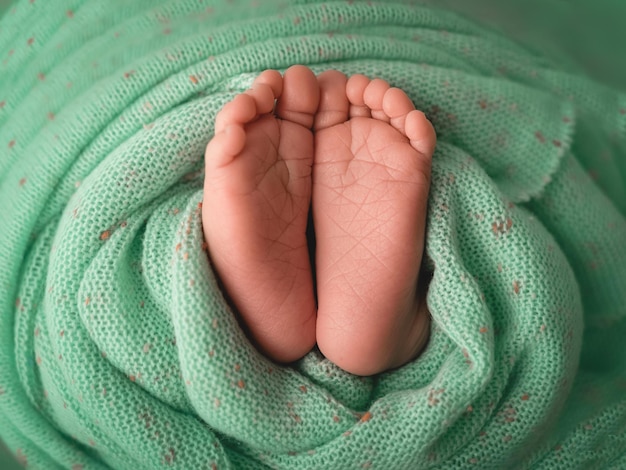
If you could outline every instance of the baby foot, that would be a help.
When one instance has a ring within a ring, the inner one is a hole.
[[[278,71],[268,70],[259,75],[250,90],[237,96],[220,111],[216,118],[215,135],[206,148],[206,171],[202,212],[204,232],[211,260],[227,293],[260,350],[277,361],[289,362],[304,356],[315,344],[316,309],[306,235],[307,217],[311,199],[311,173],[313,157],[313,136],[311,130],[319,100],[319,86],[312,70],[302,66],[292,66],[282,78]]]
[[[369,375],[402,365],[417,356],[427,342],[429,318],[422,293],[418,290],[420,266],[423,252],[431,160],[436,141],[434,129],[423,113],[416,110],[404,92],[379,79],[371,80],[362,75],[346,76],[336,71],[327,71],[319,76],[321,99],[315,122],[315,157],[313,171],[313,213],[316,237],[316,258],[318,306],[317,343],[324,355],[343,369],[358,375]]]

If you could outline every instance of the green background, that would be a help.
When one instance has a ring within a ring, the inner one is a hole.
[[[17,464],[11,455],[0,440],[0,470],[17,470],[21,469],[21,466]],[[0,0],[0,16],[2,16],[4,12],[9,6],[13,2],[6,0]],[[4,424],[0,422],[0,428]],[[5,51],[0,51],[1,53]]]
[[[516,1],[488,0],[433,0],[422,2],[435,4],[461,12],[480,21],[496,27],[522,42],[531,49],[537,50],[557,58],[565,54],[575,61],[591,76],[609,85],[626,90],[626,63],[623,53],[616,45],[626,44],[626,30],[621,27],[624,16],[624,7],[620,4],[623,0],[607,0],[592,2],[581,0],[520,0]],[[19,466],[0,442],[0,470],[18,470]],[[12,2],[7,0],[0,0],[0,16],[7,10]]]

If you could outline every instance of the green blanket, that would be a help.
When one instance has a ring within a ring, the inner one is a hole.
[[[451,13],[430,7],[388,2],[293,0],[278,2],[226,0],[21,0],[1,19],[0,30],[0,437],[28,468],[224,469],[229,468],[357,469],[476,468],[626,468],[626,107],[626,96],[587,80],[570,65],[557,65]],[[403,89],[434,123],[440,138],[434,160],[427,233],[426,264],[433,274],[427,298],[433,321],[430,343],[422,356],[401,369],[362,379],[341,371],[315,351],[289,367],[273,364],[251,346],[223,297],[204,252],[198,203],[202,200],[203,156],[218,110],[265,68],[284,69],[299,62],[319,73],[330,68],[382,78]]]

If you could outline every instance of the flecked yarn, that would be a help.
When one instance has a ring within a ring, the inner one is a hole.
[[[0,21],[0,437],[23,464],[35,469],[221,469],[234,468],[353,469],[626,468],[626,98],[585,78],[571,67],[554,64],[459,16],[427,5],[371,1],[158,0],[19,0]],[[252,348],[221,293],[204,251],[199,205],[202,195],[204,146],[212,136],[216,112],[265,68],[284,70],[294,64],[307,64],[317,73],[330,68],[382,78],[405,91],[433,122],[438,134],[428,219],[426,267],[433,272],[427,298],[433,319],[431,340],[422,357],[397,370],[366,379],[341,371],[315,351],[291,367],[275,365]]]

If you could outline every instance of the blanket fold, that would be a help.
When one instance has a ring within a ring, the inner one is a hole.
[[[0,21],[0,260],[0,436],[27,468],[182,468],[393,468],[619,468],[626,460],[626,357],[622,345],[626,325],[626,96],[589,80],[575,70],[530,53],[504,37],[437,7],[390,1],[324,1],[80,0],[18,1]],[[404,90],[433,123],[438,133],[429,203],[425,267],[432,275],[427,298],[433,321],[430,341],[422,356],[403,367],[374,377],[355,377],[339,369],[315,350],[294,365],[276,365],[255,350],[226,302],[206,255],[201,216],[204,148],[213,135],[215,114],[264,69],[284,70],[294,64],[306,64],[317,74],[329,68],[381,78]]]

